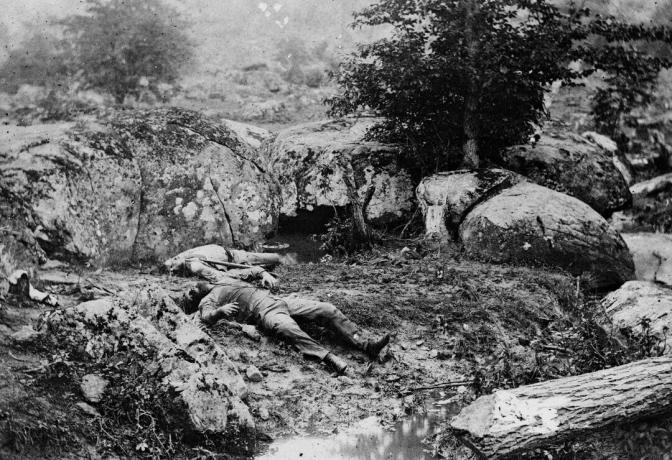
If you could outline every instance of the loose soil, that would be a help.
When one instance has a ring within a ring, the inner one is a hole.
[[[275,269],[280,281],[279,296],[298,295],[334,303],[349,317],[375,335],[392,333],[392,341],[376,363],[337,342],[328,331],[306,323],[305,330],[348,361],[350,370],[343,376],[334,375],[323,364],[309,361],[273,337],[264,335],[257,342],[230,325],[221,322],[210,331],[244,376],[246,367],[254,364],[265,376],[260,383],[248,382],[250,393],[248,402],[259,431],[260,453],[271,440],[297,436],[320,436],[339,432],[359,421],[375,415],[387,427],[420,411],[429,392],[420,388],[437,386],[452,403],[465,404],[480,392],[575,373],[576,357],[548,344],[560,344],[573,333],[572,325],[583,297],[573,277],[563,273],[509,266],[495,266],[462,259],[454,247],[436,249],[417,260],[401,256],[402,241],[363,255],[321,263],[302,263]],[[83,430],[88,418],[74,405],[82,400],[77,386],[51,392],[36,384],[35,369],[51,358],[9,339],[9,335],[35,320],[48,308],[37,305],[17,305],[6,302],[0,310],[0,428],[0,458],[41,458],[101,454],[94,428]],[[42,274],[42,287],[58,295],[63,308],[87,299],[155,283],[172,290],[182,289],[193,280],[146,272],[149,267],[116,271],[78,270],[67,268]],[[185,456],[201,456],[202,450],[185,450]],[[57,283],[69,271],[69,284]]]

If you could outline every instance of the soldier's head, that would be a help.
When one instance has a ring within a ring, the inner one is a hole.
[[[214,286],[206,282],[199,282],[191,285],[186,291],[180,302],[177,302],[183,310],[188,314],[192,313],[198,310],[199,303],[212,289]]]

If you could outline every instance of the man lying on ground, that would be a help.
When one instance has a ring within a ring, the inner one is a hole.
[[[293,254],[259,253],[226,248],[215,244],[211,244],[193,248],[183,252],[168,260],[164,264],[169,271],[176,271],[184,266],[184,262],[188,259],[197,259],[211,263],[238,264],[256,266],[272,267],[280,264],[289,265],[296,263],[296,258]]]
[[[348,365],[345,361],[307,335],[296,323],[295,319],[310,321],[335,333],[349,345],[367,354],[370,359],[375,359],[391,339],[388,334],[378,340],[369,339],[368,334],[351,321],[336,307],[329,303],[294,297],[280,299],[272,296],[268,290],[258,288],[247,282],[260,278],[265,285],[275,285],[275,279],[260,267],[254,267],[224,271],[218,270],[198,259],[186,259],[179,265],[187,272],[198,276],[208,281],[196,283],[186,294],[187,298],[180,304],[187,305],[197,305],[201,319],[205,323],[211,325],[222,319],[233,320],[242,323],[255,324],[264,331],[274,334],[297,349],[304,355],[324,362],[340,373],[344,373]]]

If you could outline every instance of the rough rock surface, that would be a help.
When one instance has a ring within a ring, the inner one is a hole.
[[[363,200],[371,184],[376,188],[367,210],[368,220],[381,223],[397,220],[412,208],[413,188],[410,175],[398,167],[397,158],[400,150],[397,146],[364,140],[366,132],[377,120],[368,118],[357,120],[349,119],[314,122],[300,125],[281,131],[262,146],[262,153],[269,164],[269,168],[277,175],[282,191],[282,204],[281,213],[287,216],[296,216],[299,211],[311,211],[317,206],[339,207],[349,205],[347,182],[352,183]]]
[[[476,206],[466,217],[460,227],[459,236],[468,254],[495,262],[505,262],[562,267],[574,275],[584,275],[597,287],[618,286],[634,277],[634,266],[627,246],[618,233],[595,211],[579,200],[539,185],[524,182],[515,185]]]
[[[636,332],[642,333],[642,319],[648,320],[649,333],[653,334],[663,341],[672,333],[672,289],[647,281],[629,281],[603,299],[601,305],[614,326],[619,329],[628,328]],[[671,346],[666,343],[664,352],[669,354],[672,350]]]
[[[635,266],[635,275],[637,280],[652,281],[672,286],[672,235],[656,233],[623,233],[622,236],[628,247],[632,255]]]
[[[232,131],[253,148],[258,149],[264,141],[268,139],[272,136],[271,132],[263,128],[248,124],[226,119],[221,120],[226,127]]]
[[[102,399],[105,390],[109,383],[107,380],[96,374],[87,374],[82,379],[80,387],[83,396],[86,401],[92,403],[99,403]]]
[[[169,255],[194,245],[215,242],[222,244],[253,244],[275,228],[279,204],[274,182],[255,158],[253,150],[229,129],[194,112],[178,109],[114,112],[104,124],[84,121],[78,123],[6,128],[0,136],[0,195],[20,207],[22,225],[15,231],[32,234],[49,255],[89,261],[99,265],[141,260],[163,260]],[[15,214],[2,207],[1,222],[16,220]]]
[[[556,133],[554,134],[544,134],[536,144],[515,146],[504,151],[501,156],[501,165],[525,176],[536,183],[577,198],[586,203],[603,215],[608,215],[629,205],[632,200],[626,180],[614,164],[611,154],[595,144],[577,135],[569,133]]]
[[[634,200],[638,200],[643,199],[649,196],[652,196],[664,191],[672,189],[672,173],[661,175],[645,181],[634,184],[630,187],[630,190]]]
[[[166,293],[160,289],[150,287],[114,298],[110,297],[83,303],[75,307],[55,312],[45,319],[50,329],[69,326],[85,342],[87,353],[95,359],[100,359],[117,347],[116,341],[123,334],[134,334],[139,337],[130,341],[136,347],[144,347],[140,352],[146,356],[151,349],[155,362],[163,376],[162,382],[177,392],[184,403],[193,429],[201,433],[226,434],[228,439],[237,438],[243,444],[251,439],[254,428],[254,423],[247,406],[241,399],[247,396],[246,387],[235,367],[221,348],[180,310]]]
[[[416,195],[424,216],[427,236],[436,235],[442,239],[452,238],[456,233],[460,224],[475,205],[485,200],[516,183],[525,180],[522,176],[505,170],[497,169],[487,170],[462,170],[438,173],[423,179],[416,189]]]

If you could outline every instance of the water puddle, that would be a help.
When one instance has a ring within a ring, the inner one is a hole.
[[[295,437],[277,441],[271,444],[267,452],[256,459],[259,460],[416,460],[429,460],[434,458],[422,442],[424,438],[435,433],[440,423],[458,412],[457,404],[439,405],[427,403],[427,413],[410,416],[397,423],[391,431],[381,426],[377,417],[369,417],[333,436],[317,436]]]

